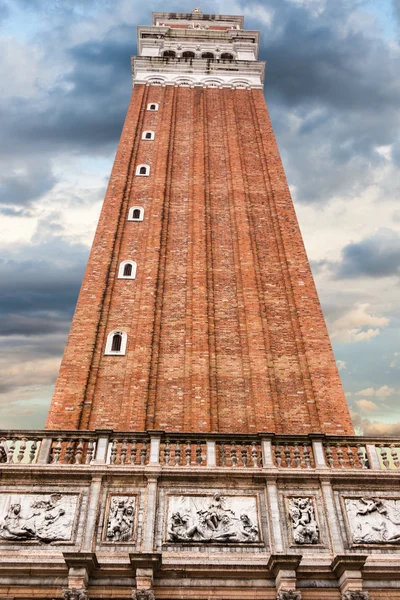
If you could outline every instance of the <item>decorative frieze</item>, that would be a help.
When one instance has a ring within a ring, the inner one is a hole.
[[[20,494],[0,495],[0,540],[15,541],[21,541],[34,540],[48,543],[54,541],[71,540],[78,499],[78,495],[64,495],[60,493],[53,493],[44,495],[32,494],[18,495]]]
[[[168,542],[214,542],[229,543],[252,543],[260,541],[258,522],[257,500],[256,496],[223,496],[218,492],[211,496],[190,495],[176,496],[170,496],[169,500],[167,520],[167,533],[166,537]]]
[[[348,591],[343,594],[342,593],[341,600],[369,600],[369,594],[368,592],[356,590],[357,591]]]
[[[291,590],[287,591],[280,591],[277,595],[277,600],[301,600],[301,593],[297,591]]]
[[[155,596],[153,590],[148,589],[150,590],[135,590],[132,592],[132,596],[133,600],[155,600]]]
[[[360,497],[358,498],[344,498],[344,504],[348,519],[348,524],[353,543],[358,544],[400,544],[400,499],[388,498],[366,497]]]
[[[106,531],[106,537],[107,541],[120,542],[127,542],[132,540],[134,535],[135,512],[136,506],[136,498],[129,496],[111,496]]]
[[[63,600],[88,600],[87,588],[78,588],[80,589],[74,588],[67,588],[63,590]]]
[[[314,502],[312,497],[288,498],[288,507],[292,530],[293,539],[296,544],[304,545],[309,544],[316,544],[320,542],[320,536],[318,524],[316,518],[316,514]]]

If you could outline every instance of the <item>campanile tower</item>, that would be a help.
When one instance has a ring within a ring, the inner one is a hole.
[[[138,28],[138,56],[132,59],[133,92],[54,394],[46,428],[91,430],[247,433],[255,432],[352,434],[351,421],[264,98],[263,91],[265,64],[258,60],[259,32],[243,30],[243,17],[202,14],[198,8],[191,14],[153,13],[153,25]]]

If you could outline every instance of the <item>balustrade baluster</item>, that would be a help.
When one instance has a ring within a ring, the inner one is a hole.
[[[295,442],[294,445],[294,457],[295,463],[297,468],[301,468],[301,457],[299,447],[297,442]]]
[[[367,469],[368,468],[366,459],[365,458],[364,454],[364,450],[360,443],[356,445],[357,449],[357,454],[361,468],[363,469]]]
[[[72,458],[73,454],[74,443],[73,440],[69,440],[67,444],[67,445],[64,458],[64,462],[65,464],[69,464]]]
[[[241,447],[241,458],[243,467],[247,467],[247,462],[248,458],[247,451],[247,443],[243,443]]]
[[[76,449],[75,458],[75,464],[80,464],[82,463],[83,449],[83,439],[79,439],[79,441]]]
[[[289,444],[285,444],[284,449],[284,453],[286,466],[287,468],[291,468],[291,451],[288,445]]]
[[[386,448],[384,444],[380,444],[379,447],[380,448],[382,461],[386,469],[388,469],[390,464],[388,458],[388,454]]]
[[[134,440],[132,441],[130,459],[130,463],[134,465],[136,464],[137,450],[137,445],[136,440]]]
[[[120,464],[125,464],[127,455],[127,441],[125,438],[122,442],[120,456]]]
[[[29,457],[29,464],[32,464],[34,459],[35,459],[37,448],[38,445],[37,440],[33,440],[33,441],[30,448]]]
[[[336,445],[336,452],[339,465],[340,468],[344,468],[345,462],[343,458],[343,451],[341,446],[338,442]]]
[[[201,465],[202,463],[202,451],[201,442],[197,442],[196,449],[196,463],[197,465]]]
[[[391,451],[391,455],[393,460],[393,462],[397,469],[398,467],[399,469],[400,464],[398,452],[396,446],[393,444],[392,443],[390,447]]]
[[[166,439],[164,447],[164,462],[165,466],[168,466],[170,461],[170,443],[169,439]]]
[[[252,445],[251,453],[253,465],[253,467],[257,468],[258,466],[258,458],[257,447],[255,442],[253,442]]]
[[[186,444],[185,452],[186,462],[186,466],[190,466],[191,464],[191,442],[189,439]]]
[[[147,442],[145,441],[143,441],[141,450],[140,455],[140,463],[142,466],[145,465],[146,461],[147,453]]]
[[[219,444],[220,458],[220,466],[225,467],[226,465],[226,451],[225,444],[226,443],[222,442]]]
[[[91,463],[93,457],[94,451],[94,446],[95,442],[94,439],[90,439],[88,442],[87,451],[86,457],[85,464],[88,465]]]
[[[116,462],[118,446],[118,442],[115,438],[112,442],[110,458],[110,464],[115,464]]]
[[[175,457],[174,455],[175,462],[175,466],[179,466],[180,465],[181,457],[181,447],[179,441],[178,441],[175,446]]]
[[[62,448],[62,443],[63,439],[64,438],[60,437],[58,438],[57,439],[57,443],[55,446],[53,456],[52,464],[55,464],[59,462],[61,452]]]
[[[19,464],[23,460],[26,448],[27,442],[27,438],[23,437],[20,444],[19,451],[17,457],[17,461]]]
[[[350,446],[351,445],[347,445],[347,454],[349,462],[351,468],[354,468],[355,464],[354,458],[354,454]]]
[[[330,468],[334,468],[334,462],[332,450],[329,444],[328,443],[325,447],[327,460],[330,467]]]
[[[232,441],[230,453],[231,457],[231,463],[232,467],[236,467],[237,465],[237,454],[236,443]]]
[[[307,468],[311,468],[311,459],[310,452],[308,446],[308,445],[305,441],[303,444],[303,454],[306,467]]]
[[[282,466],[282,462],[281,449],[279,444],[276,444],[275,447],[275,455],[277,467],[279,468]]]

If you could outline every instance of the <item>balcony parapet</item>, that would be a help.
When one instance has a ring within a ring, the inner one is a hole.
[[[193,434],[157,432],[71,431],[8,430],[0,432],[0,466],[19,465],[26,467],[37,465],[110,465],[117,467],[128,465],[139,467],[154,466],[161,468],[203,468],[259,470],[267,468],[279,471],[321,469],[333,471],[353,470],[364,471],[391,471],[400,469],[400,437],[329,436],[314,434],[299,436],[262,433],[253,435],[204,433]]]

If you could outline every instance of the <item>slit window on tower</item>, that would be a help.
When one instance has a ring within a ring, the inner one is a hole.
[[[150,111],[158,111],[159,105],[156,103],[149,103],[147,106],[147,110]]]
[[[138,165],[136,169],[136,175],[139,176],[149,176],[150,174],[150,167],[147,165]]]
[[[112,343],[111,351],[114,352],[120,352],[122,344],[122,338],[121,334],[117,333],[116,332],[113,336]]]
[[[144,208],[142,207],[134,206],[129,209],[128,218],[129,221],[143,221],[144,217]]]
[[[142,135],[142,139],[147,140],[154,140],[155,138],[155,133],[152,131],[144,131]]]
[[[176,56],[176,55],[175,51],[169,50],[163,52],[163,57],[170,58],[175,58]]]
[[[195,57],[195,53],[191,51],[186,51],[182,53],[182,57],[186,59],[196,58]]]
[[[126,355],[127,338],[127,334],[120,330],[114,330],[108,334],[107,339],[105,351],[105,355]]]
[[[209,52],[205,52],[203,53],[202,53],[201,57],[204,59],[208,59],[213,60],[214,58],[214,54]]]
[[[228,53],[224,53],[222,54],[221,55],[221,59],[224,60],[233,60],[234,58],[234,56],[232,54]]]
[[[128,260],[120,263],[119,269],[118,272],[118,279],[134,279],[136,278],[136,274],[137,266],[135,261]]]

